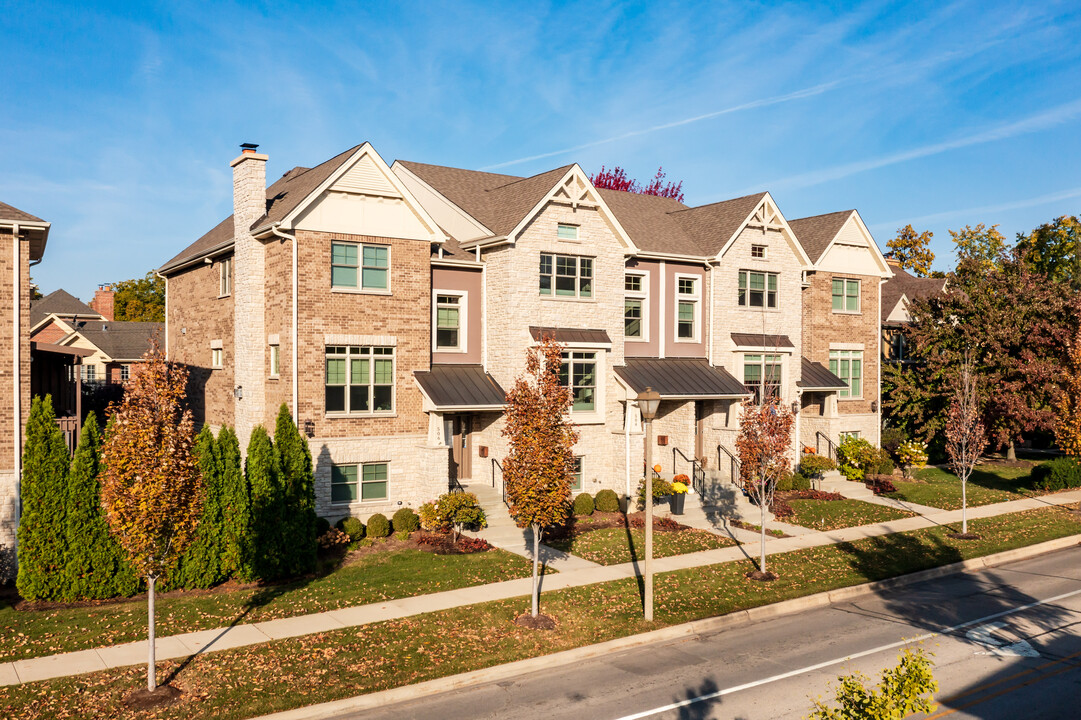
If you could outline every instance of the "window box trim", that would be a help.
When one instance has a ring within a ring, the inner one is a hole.
[[[676,273],[674,277],[675,298],[674,303],[673,342],[681,344],[702,344],[702,287],[705,279],[700,275],[685,273]],[[681,302],[692,302],[694,312],[694,335],[690,338],[679,338],[679,306]],[[694,281],[695,293],[692,295],[679,292],[679,283],[680,279],[689,279]]]
[[[468,340],[468,326],[469,292],[464,290],[432,289],[432,295],[431,344],[433,353],[460,354],[465,354],[469,353]],[[439,295],[459,297],[458,308],[459,317],[458,330],[458,348],[442,347],[437,346],[438,320],[438,299]]]

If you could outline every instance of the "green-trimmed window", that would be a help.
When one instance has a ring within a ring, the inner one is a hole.
[[[563,240],[578,240],[579,236],[579,230],[578,226],[569,224],[557,224],[557,238]]]
[[[862,397],[862,360],[863,352],[858,350],[830,350],[830,371],[846,382],[848,387],[839,391],[839,398],[855,398]]]
[[[625,300],[625,336],[629,338],[641,338],[643,335],[642,320],[642,307],[643,303],[641,299],[633,299],[629,298]]]
[[[461,297],[456,295],[437,295],[436,302],[436,348],[440,350],[458,350],[461,346]]]
[[[389,286],[389,272],[390,250],[388,246],[333,242],[331,248],[332,252],[331,275],[332,287],[339,288],[370,290],[387,290]]]
[[[394,369],[394,347],[328,346],[326,352],[325,409],[326,413],[384,413],[393,411]]]
[[[572,492],[580,492],[583,487],[583,456],[576,456],[572,462],[570,475],[571,481],[571,486],[570,488]]]
[[[743,270],[739,272],[738,281],[738,306],[774,308],[778,307],[777,301],[778,287],[778,274]]]
[[[743,356],[744,379],[744,386],[746,390],[754,395],[754,401],[759,404],[766,398],[778,398],[780,394],[783,356],[775,354],[747,354]]]
[[[572,401],[571,412],[592,412],[596,410],[597,362],[595,352],[564,351],[562,355],[562,362],[560,370],[560,381],[563,386],[570,388],[572,395]]]
[[[541,295],[561,297],[575,297],[588,298],[592,297],[593,271],[593,258],[542,253],[540,257],[539,291]]]
[[[345,502],[386,500],[388,496],[388,463],[366,463],[353,465],[331,465],[331,502]]]
[[[860,281],[851,279],[836,278],[832,279],[832,310],[836,312],[847,312],[858,313],[860,309]]]

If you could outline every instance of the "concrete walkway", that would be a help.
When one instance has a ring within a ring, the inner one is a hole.
[[[156,644],[158,659],[176,658],[401,618],[496,600],[527,596],[531,591],[531,577],[278,620],[219,628],[158,638]],[[144,663],[148,654],[147,641],[130,643],[0,664],[0,685],[11,685]],[[932,514],[865,526],[768,540],[766,547],[768,555],[960,522],[961,511],[939,511]],[[642,572],[638,562],[612,566],[600,566],[590,563],[585,567],[565,570],[542,578],[542,592],[546,592],[633,577]],[[753,547],[735,546],[654,560],[654,572],[661,573],[741,560],[756,552]],[[1081,489],[1035,498],[1028,498],[968,509],[969,519],[976,519],[1081,502]]]

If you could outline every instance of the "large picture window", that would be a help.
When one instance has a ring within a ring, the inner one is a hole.
[[[597,364],[595,352],[564,351],[562,355],[562,362],[560,370],[560,381],[563,386],[570,388],[572,395],[572,403],[571,412],[593,412],[596,408]]]
[[[328,346],[326,351],[325,411],[329,413],[367,414],[376,413],[388,413],[393,411],[394,386],[394,347]]]
[[[591,298],[593,282],[593,258],[542,253],[540,257],[539,294],[549,296]]]
[[[739,272],[738,281],[738,306],[777,308],[778,274],[743,270]]]
[[[784,356],[775,354],[746,354],[743,360],[745,389],[753,394],[755,403],[760,403],[769,398],[779,398],[782,375],[782,364]]]
[[[389,286],[389,274],[390,248],[386,246],[334,242],[332,246],[331,281],[332,287],[337,288],[367,290],[387,290]]]
[[[862,360],[863,352],[856,350],[830,350],[830,371],[846,382],[848,387],[839,391],[839,398],[857,398],[862,397]]]
[[[435,310],[436,320],[435,336],[437,350],[457,350],[462,347],[461,326],[461,305],[462,297],[458,295],[444,294],[437,294],[436,299],[436,306]]]
[[[386,500],[388,496],[388,463],[367,463],[351,465],[331,465],[331,502],[345,502]]]
[[[858,313],[860,309],[860,281],[851,279],[836,278],[832,279],[832,310],[836,312],[843,312]]]

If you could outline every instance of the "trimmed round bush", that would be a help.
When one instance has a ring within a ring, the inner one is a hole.
[[[785,492],[793,490],[793,483],[794,477],[791,475],[787,474],[776,482],[776,490],[778,491]]]
[[[795,473],[791,478],[792,489],[796,491],[803,491],[811,489],[811,482],[809,478],[799,473]]]
[[[370,538],[384,538],[389,536],[391,530],[390,523],[386,516],[380,513],[376,513],[369,518],[367,525],[367,536]]]
[[[359,519],[352,517],[346,517],[339,521],[335,527],[348,535],[351,541],[355,541],[365,537],[365,525]]]
[[[581,493],[575,497],[573,504],[573,514],[576,516],[588,516],[593,514],[595,507],[593,497],[586,493]]]
[[[327,519],[319,516],[316,520],[316,531],[317,537],[323,535],[330,530],[332,526]]]
[[[420,517],[410,508],[406,507],[402,507],[394,513],[391,522],[395,532],[401,532],[410,533],[420,529]]]
[[[602,489],[596,494],[594,502],[595,510],[602,512],[619,512],[620,508],[618,495],[612,489]]]

